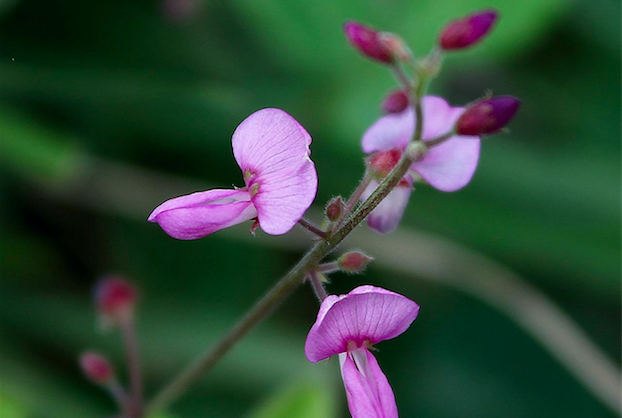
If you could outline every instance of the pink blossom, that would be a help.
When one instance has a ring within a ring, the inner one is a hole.
[[[268,234],[279,235],[286,233],[298,222],[314,200],[317,190],[318,179],[314,164],[311,160],[309,146],[312,140],[306,130],[291,116],[282,110],[270,108],[260,110],[250,115],[238,126],[233,135],[232,142],[234,156],[243,174],[245,187],[240,189],[218,189],[200,192],[168,200],[156,208],[147,219],[151,222],[157,222],[167,234],[177,239],[188,240],[201,238],[224,228],[256,218],[261,228]]]
[[[392,232],[397,226],[407,205],[412,188],[410,185],[419,177],[438,190],[449,192],[459,190],[468,184],[473,176],[478,163],[480,151],[480,139],[476,136],[461,136],[455,135],[441,143],[429,148],[423,157],[413,163],[407,176],[372,212],[368,218],[368,226],[381,233]],[[393,154],[404,151],[413,136],[415,128],[415,111],[411,106],[400,113],[385,115],[375,122],[364,134],[362,140],[362,148],[365,153],[376,153],[371,156],[387,153]],[[424,142],[444,134],[452,130],[457,120],[464,111],[463,107],[451,107],[443,98],[432,96],[425,96],[422,101],[424,121],[422,138]],[[367,199],[378,186],[379,181],[373,180],[361,197],[362,201]]]
[[[344,295],[330,295],[322,303],[315,323],[308,334],[305,345],[305,353],[308,360],[314,363],[338,354],[350,412],[353,418],[397,418],[398,412],[392,389],[370,350],[371,346],[381,341],[394,338],[404,332],[417,317],[419,310],[418,304],[402,295],[380,288],[368,285],[358,287]]]

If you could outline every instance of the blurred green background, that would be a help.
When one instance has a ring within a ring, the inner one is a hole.
[[[489,5],[499,9],[502,17],[492,36],[476,49],[448,56],[443,74],[430,88],[454,104],[468,103],[488,91],[521,97],[524,105],[509,134],[485,140],[479,169],[469,187],[450,195],[420,186],[407,210],[400,239],[363,234],[346,242],[342,250],[354,246],[365,249],[370,237],[402,252],[402,267],[418,270],[408,252],[421,245],[414,230],[455,243],[506,265],[553,300],[620,366],[620,113],[620,2],[616,0],[338,0],[123,0],[0,0],[0,414],[3,418],[111,416],[115,411],[106,395],[83,379],[75,359],[86,348],[107,352],[124,376],[119,335],[98,331],[89,288],[101,274],[120,273],[141,287],[139,322],[147,391],[151,395],[187,362],[222,335],[297,259],[310,243],[306,236],[249,238],[246,224],[195,242],[177,242],[146,221],[149,211],[169,197],[214,186],[225,187],[243,182],[230,150],[230,134],[244,117],[262,107],[281,107],[296,117],[314,137],[312,148],[320,179],[316,210],[333,195],[350,193],[362,172],[360,135],[378,116],[379,101],[396,84],[386,69],[361,57],[346,44],[341,31],[342,22],[352,18],[402,35],[419,55],[431,49],[438,31],[446,21]],[[378,359],[393,385],[402,417],[609,417],[614,415],[510,317],[456,283],[477,275],[478,263],[471,263],[443,284],[431,274],[409,274],[378,262],[363,276],[334,275],[329,291],[343,293],[361,283],[374,283],[410,296],[422,305],[421,316],[401,338],[379,344]],[[315,318],[318,303],[305,285],[171,409],[169,417],[348,417],[336,361],[310,366],[303,355],[304,338]],[[439,257],[438,263],[452,266],[452,258]]]

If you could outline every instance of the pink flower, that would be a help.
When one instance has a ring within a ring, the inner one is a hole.
[[[232,139],[234,157],[242,171],[245,184],[245,188],[228,190],[218,189],[195,193],[168,200],[156,208],[147,219],[151,222],[157,222],[167,234],[177,239],[188,240],[201,238],[224,228],[256,218],[261,228],[268,234],[279,235],[286,233],[298,222],[314,200],[317,190],[318,179],[314,164],[311,160],[309,146],[312,140],[310,135],[292,116],[279,109],[268,108],[257,111],[249,116],[235,130]]]
[[[447,192],[456,191],[467,185],[475,172],[478,163],[480,150],[480,139],[476,136],[460,136],[456,135],[439,144],[429,148],[423,157],[412,164],[411,171],[397,187],[372,211],[367,220],[370,227],[381,233],[392,232],[397,226],[407,205],[412,189],[411,185],[418,176],[436,189]],[[384,115],[363,134],[362,147],[365,153],[373,153],[371,158],[376,161],[396,161],[395,155],[401,155],[414,134],[415,114],[413,107],[409,107],[401,113]],[[443,98],[432,96],[425,96],[422,101],[424,120],[422,138],[424,142],[449,132],[464,111],[463,107],[451,107]],[[380,183],[376,179],[372,181],[361,197],[363,201],[369,197]],[[382,166],[382,172],[391,168]],[[384,155],[392,156],[384,159]]]
[[[305,353],[308,360],[314,363],[338,354],[350,412],[353,418],[397,418],[398,414],[394,396],[387,379],[370,350],[371,346],[381,341],[394,338],[404,332],[417,317],[419,310],[419,305],[406,297],[384,289],[368,285],[358,287],[345,295],[330,295],[322,303],[315,323],[308,334],[305,345]]]

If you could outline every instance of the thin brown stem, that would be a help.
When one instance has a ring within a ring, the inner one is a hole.
[[[300,225],[314,234],[321,238],[325,238],[328,234],[320,228],[315,225],[310,221],[304,218],[301,218],[298,222]]]
[[[321,303],[328,295],[325,289],[324,284],[319,274],[315,269],[309,272],[308,278],[309,276],[309,281],[316,295]]]
[[[372,179],[372,175],[367,171],[357,187],[353,192],[347,201],[345,205],[344,212],[341,216],[341,218],[336,222],[332,228],[332,230],[336,230],[340,227],[351,212],[359,201],[363,193],[369,185]]]
[[[340,269],[337,262],[330,262],[321,264],[317,267],[317,271],[321,273],[330,273],[335,272],[340,270]]]
[[[130,417],[141,417],[143,409],[143,398],[142,379],[140,371],[140,363],[138,349],[138,344],[135,325],[133,316],[128,316],[120,325],[124,339],[128,372],[130,383],[130,394],[129,398],[130,412]]]

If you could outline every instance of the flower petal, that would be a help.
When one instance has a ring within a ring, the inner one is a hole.
[[[257,209],[259,222],[263,231],[272,235],[279,235],[288,232],[302,217],[314,200],[317,190],[318,181],[315,166],[311,160],[307,160],[294,175],[279,177],[274,176],[267,179],[259,186],[259,193],[252,199]]]
[[[365,153],[371,153],[377,151],[386,151],[396,147],[402,149],[408,144],[414,133],[414,128],[415,114],[413,108],[410,107],[400,113],[386,115],[377,120],[364,134],[362,140],[362,148]]]
[[[388,339],[394,338],[406,330],[418,315],[419,307],[417,303],[399,294],[383,289],[372,286],[361,286],[348,294],[327,298],[323,303],[315,323],[308,334],[305,344],[305,352],[307,359],[311,362],[316,362],[346,351],[349,342],[354,341],[357,346],[361,346],[368,340],[373,344]]]
[[[151,222],[157,222],[166,233],[176,239],[189,240],[200,238],[222,229],[251,219],[257,216],[257,212],[250,198],[249,192],[245,190],[226,190],[218,189],[191,194],[171,199],[158,206],[147,219]]]
[[[380,368],[374,356],[366,348],[352,353],[344,353],[339,356],[343,381],[345,386],[349,409],[353,418],[398,418],[398,413],[394,395],[386,377]]]
[[[392,190],[370,214],[367,219],[369,227],[382,234],[391,232],[395,230],[401,219],[408,202],[412,189],[407,186],[397,186]],[[373,192],[377,188],[379,183],[373,180],[362,194],[361,201],[365,201]]]
[[[247,117],[238,127],[233,135],[232,141],[234,156],[244,174],[247,187],[253,192],[252,200],[256,207],[260,226],[266,233],[275,235],[284,234],[295,225],[314,200],[317,190],[317,175],[314,164],[309,157],[311,138],[304,128],[290,115],[279,109],[262,109]]]
[[[422,108],[424,117],[424,121],[422,138],[426,140],[434,138],[446,133],[451,130],[463,110],[462,108],[457,114],[454,110],[443,98],[435,96],[425,96],[422,100]]]
[[[412,164],[411,169],[415,171],[432,186],[440,191],[451,192],[461,189],[469,183],[473,176],[477,167],[480,153],[480,141],[479,137],[467,136],[455,136],[450,139],[442,143],[431,148],[423,158],[423,159]]]

